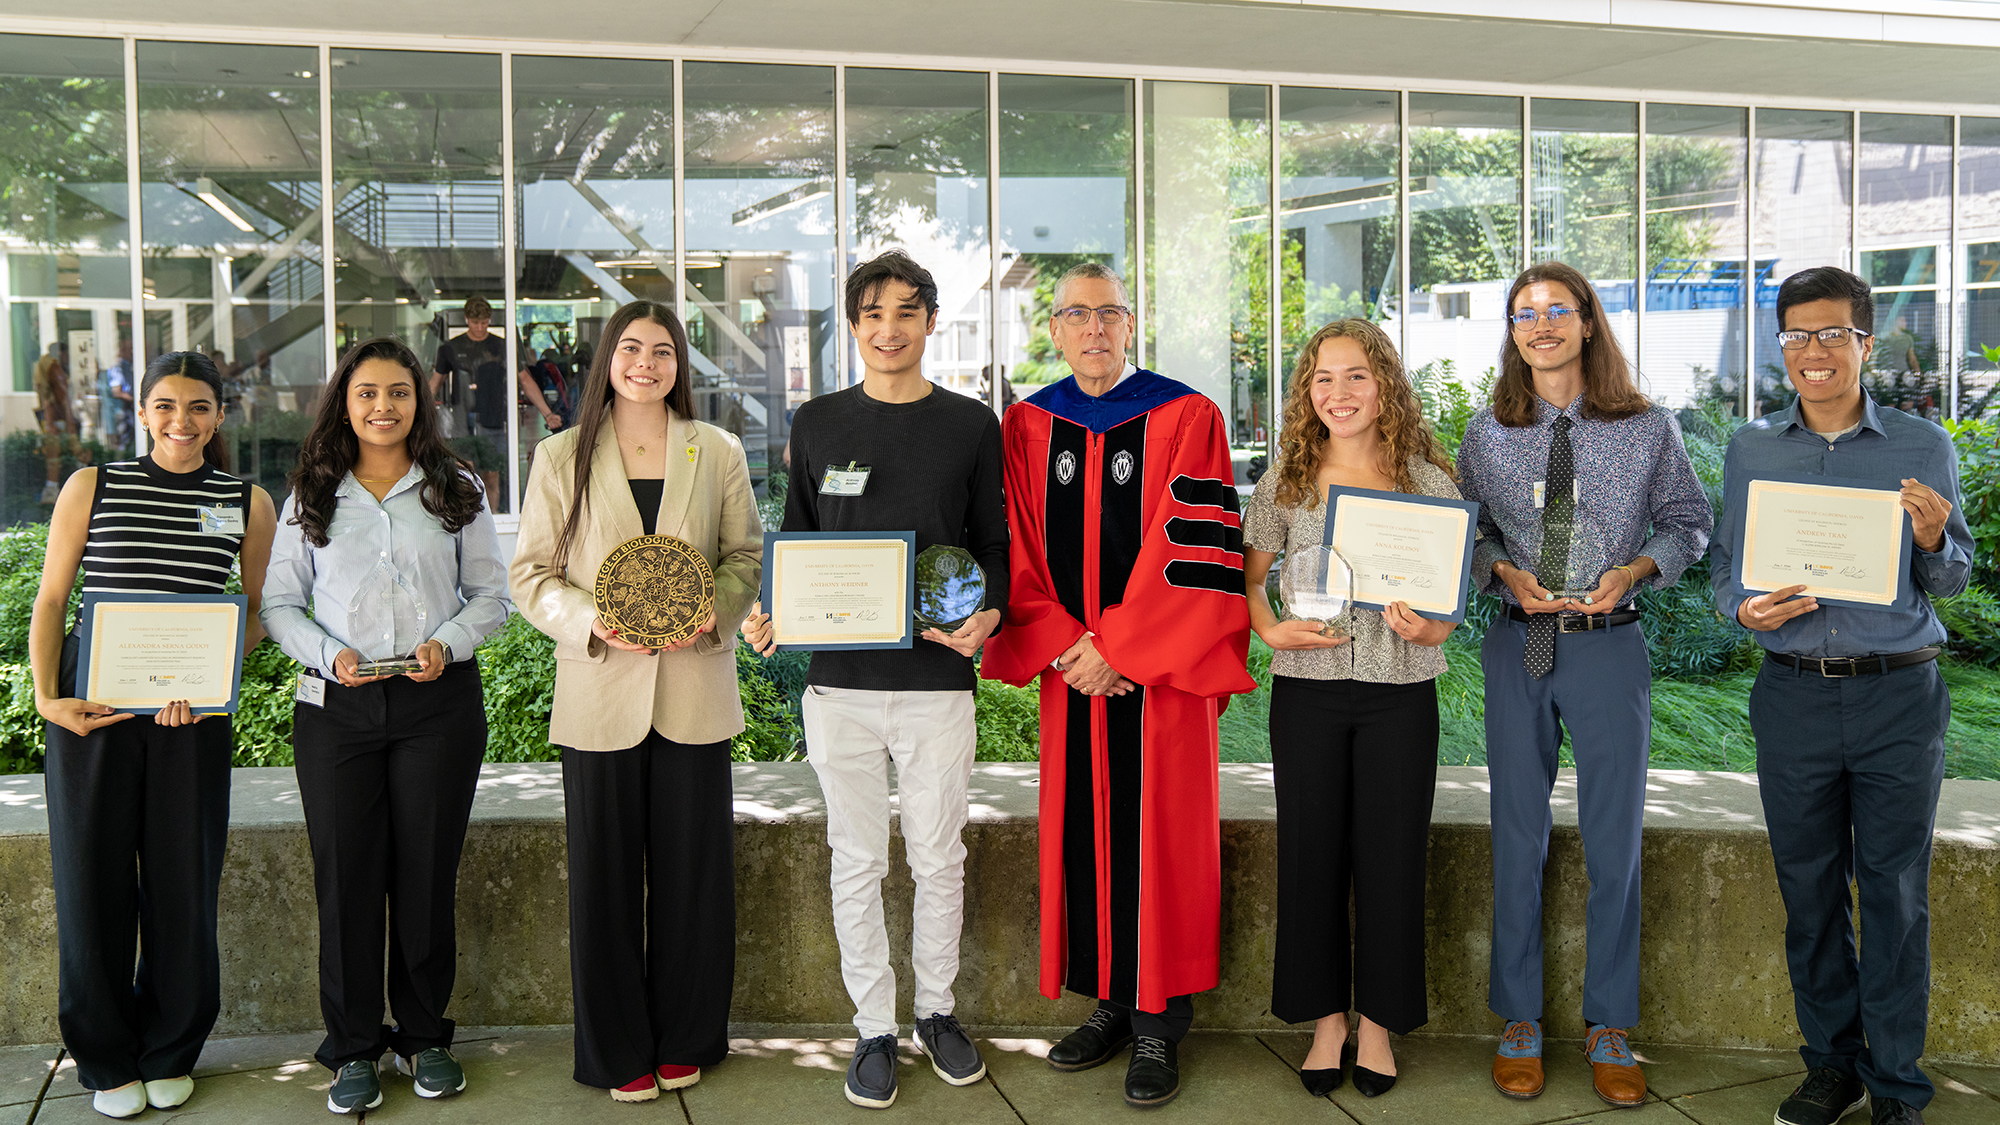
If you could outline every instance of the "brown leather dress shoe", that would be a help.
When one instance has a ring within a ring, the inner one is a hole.
[[[1544,1088],[1540,1030],[1537,1021],[1513,1021],[1503,1030],[1501,1045],[1493,1063],[1492,1076],[1495,1087],[1504,1095],[1518,1099],[1531,1099],[1540,1095]]]
[[[1542,1061],[1539,1057],[1512,1058],[1496,1054],[1493,1064],[1492,1075],[1494,1084],[1501,1093],[1509,1097],[1519,1099],[1531,1099],[1540,1095],[1544,1088],[1544,1075]]]
[[[1646,1084],[1643,1072],[1629,1051],[1625,1030],[1599,1026],[1590,1033],[1584,1048],[1592,1067],[1594,1088],[1599,1097],[1609,1105],[1620,1107],[1636,1107],[1646,1102]]]

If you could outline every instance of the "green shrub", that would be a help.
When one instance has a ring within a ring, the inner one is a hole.
[[[1039,689],[1035,686],[1017,688],[997,681],[982,679],[977,681],[975,692],[975,710],[978,735],[976,757],[979,761],[1034,762],[1039,758]]]
[[[554,642],[517,613],[479,647],[478,655],[488,728],[487,760],[497,762],[534,762],[559,760],[559,750],[548,741],[555,667]]]

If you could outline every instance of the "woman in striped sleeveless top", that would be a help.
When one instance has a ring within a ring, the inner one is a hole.
[[[507,620],[505,573],[494,524],[475,476],[446,447],[417,357],[399,340],[381,336],[350,347],[335,372],[294,470],[265,589],[263,619],[273,640],[305,667],[294,708],[293,745],[314,864],[319,918],[321,1005],[327,1033],[315,1056],[335,1074],[327,1108],[341,1114],[376,1109],[383,1101],[377,1064],[389,1049],[421,1098],[461,1093],[466,1076],[450,1050],[455,1024],[444,1014],[456,980],[455,898],[460,857],[488,735],[476,646]],[[409,657],[421,666],[404,674],[362,674],[370,662]],[[384,933],[395,952],[385,979],[396,1026],[385,1027]]]
[[[29,638],[37,709],[47,722],[46,781],[59,946],[59,1026],[83,1087],[95,1090],[94,1107],[111,1117],[183,1104],[194,1090],[190,1072],[221,1008],[216,905],[227,834],[232,738],[228,715],[195,715],[179,700],[148,719],[76,697],[76,635],[64,636],[66,608],[81,565],[85,593],[220,593],[238,559],[249,605],[246,650],[264,637],[256,616],[274,528],[273,505],[265,492],[222,471],[216,434],[223,415],[223,380],[211,360],[195,351],[159,356],[141,381],[140,418],[150,438],[151,454],[73,474],[56,502]]]

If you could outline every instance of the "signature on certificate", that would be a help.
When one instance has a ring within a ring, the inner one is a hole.
[[[853,619],[859,621],[873,621],[878,620],[879,616],[878,611],[871,609],[857,610],[853,615]]]
[[[1865,579],[1868,577],[1867,568],[1858,566],[1843,567],[1840,573],[1844,577],[1856,579]]]

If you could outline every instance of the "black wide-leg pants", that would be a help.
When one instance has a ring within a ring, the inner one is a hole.
[[[452,1041],[454,1023],[444,1015],[456,978],[455,910],[458,868],[487,735],[480,678],[475,661],[452,662],[438,679],[424,684],[401,675],[355,688],[326,681],[324,706],[294,704],[295,762],[313,857],[320,932],[320,996],[326,1035],[315,1057],[332,1070],[357,1060],[376,1061],[389,1048],[406,1057]],[[384,928],[387,932],[387,998],[396,1026],[385,1026]]]
[[[1427,1023],[1424,930],[1428,832],[1435,790],[1439,720],[1434,680],[1402,685],[1274,676],[1269,720],[1277,809],[1277,925],[1272,1014],[1290,1023],[1309,1021],[1348,1011],[1350,995],[1359,1014],[1400,1035]],[[1350,946],[1349,887],[1353,893],[1355,923]]]
[[[727,1023],[733,984],[735,928],[732,789],[728,741],[683,745],[651,731],[641,745],[620,751],[562,750],[567,821],[571,959],[575,1015],[575,1081],[592,1087],[613,1088],[632,1082],[664,1064],[706,1066],[720,1062],[728,1052]]]
[[[142,715],[120,720],[83,737],[47,723],[45,772],[59,957],[59,1027],[83,1088],[100,1090],[190,1074],[219,1013],[218,891],[227,840],[232,742],[230,717],[215,715],[189,726],[165,727]]]

